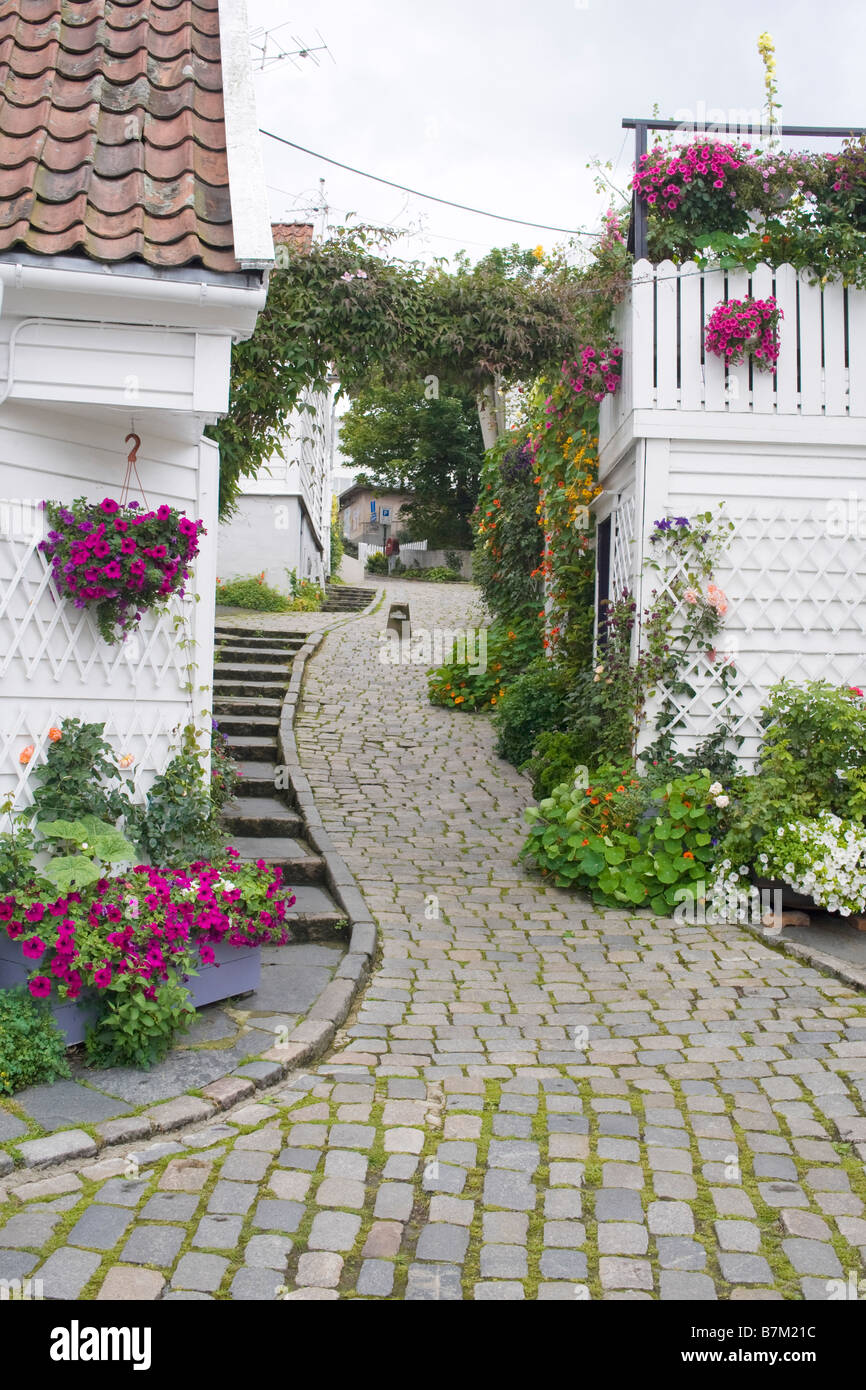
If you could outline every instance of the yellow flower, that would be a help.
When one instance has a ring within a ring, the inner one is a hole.
[[[544,253],[543,246],[539,245],[534,248],[533,253],[534,257],[539,261],[543,259]]]

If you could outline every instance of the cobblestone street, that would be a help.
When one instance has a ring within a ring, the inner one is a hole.
[[[494,754],[489,720],[433,707],[426,700],[426,667],[382,663],[379,638],[390,601],[408,600],[414,629],[463,628],[476,622],[474,588],[389,583],[384,608],[329,635],[307,668],[296,739],[320,812],[380,926],[380,955],[372,978],[327,1059],[216,1123],[131,1158],[109,1158],[15,1189],[1,1210],[0,1278],[42,1277],[48,1297],[295,1299],[822,1299],[841,1296],[834,1280],[861,1279],[866,1251],[866,1005],[860,994],[738,928],[687,926],[641,914],[594,910],[517,863],[530,784]]]

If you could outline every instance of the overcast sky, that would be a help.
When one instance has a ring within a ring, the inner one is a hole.
[[[285,47],[318,44],[318,29],[331,51],[294,69],[286,60],[256,73],[259,126],[360,169],[474,207],[565,228],[597,228],[605,205],[594,192],[589,160],[614,161],[620,187],[629,179],[634,137],[620,128],[623,115],[650,115],[655,102],[665,117],[685,111],[760,109],[765,93],[756,36],[767,28],[775,40],[783,121],[791,124],[866,125],[862,58],[866,49],[866,4],[861,0],[726,0],[725,5],[680,0],[498,0],[299,0],[248,0],[251,29],[265,25]],[[450,256],[463,246],[474,259],[495,244],[554,245],[559,234],[491,220],[404,195],[263,138],[272,219],[317,220],[318,179],[325,176],[331,224],[340,224],[351,210],[363,221],[417,229],[400,253],[415,257]]]

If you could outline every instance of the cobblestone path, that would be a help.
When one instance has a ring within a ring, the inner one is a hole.
[[[381,926],[381,955],[376,972],[329,1059],[217,1125],[140,1155],[137,1176],[110,1175],[113,1158],[23,1192],[0,1236],[0,1275],[42,1276],[54,1296],[453,1299],[822,1299],[841,1296],[838,1281],[862,1277],[866,1246],[866,1002],[849,988],[736,928],[691,927],[641,914],[593,911],[585,901],[549,887],[516,861],[529,785],[495,755],[489,722],[429,706],[424,666],[383,664],[378,658],[382,611],[331,635],[308,667],[297,740],[322,815]],[[474,590],[407,584],[387,598],[409,598],[414,628],[465,627]]]

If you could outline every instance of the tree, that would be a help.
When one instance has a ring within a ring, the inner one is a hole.
[[[529,378],[562,362],[582,338],[592,340],[595,321],[604,319],[627,282],[624,265],[598,257],[584,271],[568,264],[564,256],[546,258],[514,248],[487,256],[473,268],[461,258],[455,271],[394,259],[387,250],[394,234],[378,228],[339,229],[308,253],[290,252],[286,267],[272,271],[268,299],[251,338],[233,348],[230,413],[207,432],[219,442],[221,457],[221,515],[231,514],[241,475],[254,475],[278,445],[290,414],[302,406],[303,391],[325,390],[332,370],[350,394],[382,378],[392,386],[435,375],[441,385],[469,390],[478,401],[486,445],[502,424],[496,398],[501,384]]]
[[[483,445],[472,392],[453,387],[449,393],[428,397],[421,380],[392,389],[380,382],[358,392],[341,423],[340,449],[352,462],[358,477],[377,489],[413,492],[413,500],[402,507],[410,539],[427,539],[432,548],[471,548],[472,534],[469,518],[476,504]]]

